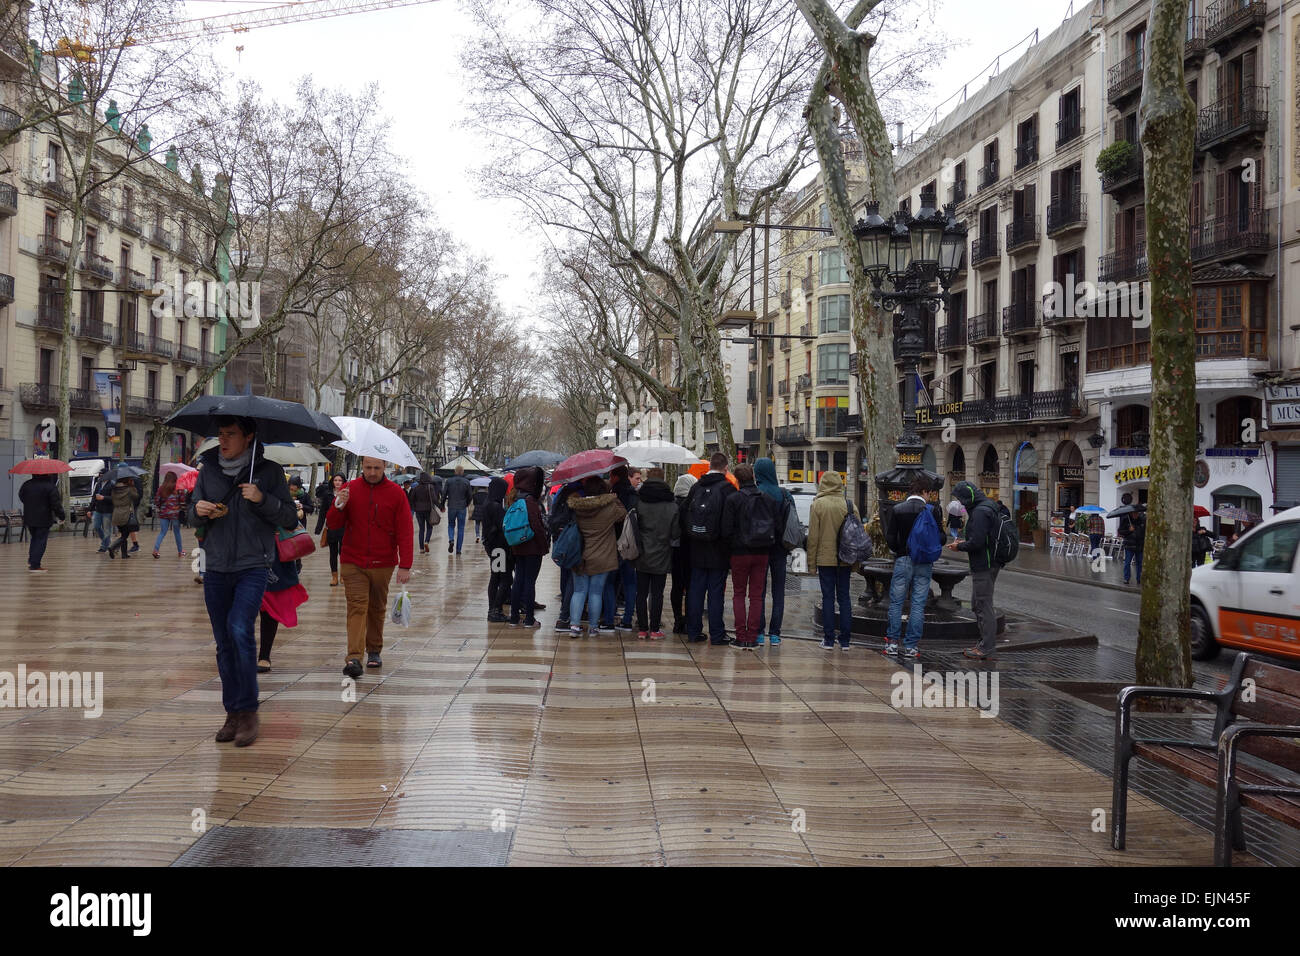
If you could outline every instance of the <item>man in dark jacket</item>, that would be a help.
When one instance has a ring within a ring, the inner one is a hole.
[[[668,573],[671,569],[674,545],[678,543],[680,535],[679,510],[672,491],[665,482],[663,468],[649,469],[637,492],[636,512],[640,534],[640,553],[634,563],[636,578],[636,606],[638,639],[663,640],[662,622],[663,594]]]
[[[546,521],[551,540],[555,541],[576,518],[570,503],[571,498],[583,496],[581,481],[562,486],[556,493]],[[571,630],[571,623],[569,618],[574,586],[574,571],[570,568],[561,568],[561,598],[560,609],[554,629],[558,632]]]
[[[726,476],[727,458],[721,453],[715,453],[710,460],[710,470],[691,488],[686,507],[687,524],[686,533],[690,539],[691,582],[687,602],[687,632],[690,643],[703,641],[703,616],[706,593],[708,598],[710,642],[714,645],[727,645],[723,609],[726,579],[730,566],[730,554],[728,543],[722,533],[721,520],[726,500],[737,492]],[[712,527],[706,513],[716,513],[717,526]],[[720,496],[710,505],[708,499],[715,495]]]
[[[457,465],[453,476],[445,481],[442,500],[448,523],[448,553],[452,554],[453,546],[456,554],[461,554],[468,508],[474,492],[468,480],[464,476],[464,466]]]
[[[612,632],[618,629],[631,630],[637,588],[635,564],[620,556],[618,570],[606,577],[602,599],[602,611],[599,632]],[[637,493],[631,482],[628,466],[621,466],[610,471],[610,489],[629,514],[636,509]],[[623,612],[617,629],[615,626],[615,606],[621,593]],[[615,540],[622,532],[622,521],[615,526]]]
[[[436,516],[441,503],[437,487],[428,472],[421,472],[417,480],[412,484],[408,497],[417,521],[419,530],[417,542],[421,553],[431,553],[427,542],[432,538],[433,528],[437,522]]]
[[[516,472],[513,494],[514,500],[524,499],[529,523],[533,533],[532,538],[511,547],[515,562],[514,580],[511,591],[511,615],[507,625],[513,627],[535,628],[541,627],[534,614],[536,579],[540,571],[542,559],[549,549],[549,539],[539,498],[544,478],[542,468],[526,467]]]
[[[514,559],[505,539],[503,529],[505,507],[504,502],[508,488],[504,478],[494,477],[489,482],[487,500],[484,509],[484,522],[482,543],[490,561],[490,576],[488,586],[489,611],[487,617],[488,623],[505,623],[508,619],[501,610],[509,599],[513,579]]]
[[[107,552],[112,538],[113,527],[111,518],[113,510],[112,495],[114,481],[105,474],[97,480],[93,495],[93,530],[100,539],[101,545],[97,553]]]
[[[249,418],[215,417],[218,445],[204,454],[189,510],[190,523],[202,540],[203,594],[215,637],[217,662],[227,720],[216,736],[218,743],[234,740],[237,746],[251,745],[258,733],[257,645],[254,632],[267,582],[267,571],[278,558],[277,529],[297,527],[297,509],[290,495],[281,466],[266,459],[256,439],[256,422]]]
[[[913,559],[909,547],[909,539],[916,521],[923,511],[929,511],[935,522],[939,547],[943,542],[943,515],[936,504],[928,503],[924,497],[930,488],[929,482],[919,474],[913,478],[909,491],[909,497],[886,512],[886,538],[895,558],[890,590],[890,603],[885,647],[883,652],[887,657],[898,653],[902,624],[902,607],[909,594],[910,598],[907,633],[901,650],[904,660],[914,660],[919,657],[919,643],[923,630],[925,609],[929,595],[934,562],[924,563]]]
[[[999,514],[994,504],[971,482],[961,482],[953,489],[953,497],[967,508],[968,514],[965,540],[949,542],[948,549],[968,552],[972,582],[972,605],[982,637],[977,645],[964,651],[965,656],[975,659],[985,659],[993,656],[996,648],[996,613],[993,603],[994,586],[1001,566],[991,559],[999,523]]]
[[[736,466],[734,472],[740,490],[725,499],[722,520],[722,535],[729,548],[733,595],[733,610],[736,634],[734,645],[741,649],[756,647],[759,622],[763,611],[765,581],[770,551],[776,540],[776,533],[780,523],[776,503],[762,493],[755,484],[753,467],[743,463]],[[771,526],[770,540],[758,543],[753,540],[760,515],[765,515]]]
[[[56,480],[53,475],[33,475],[20,487],[19,496],[23,506],[23,523],[29,535],[29,573],[43,573],[47,571],[41,564],[47,546],[50,529],[56,521],[63,521],[65,516]]]
[[[1136,564],[1136,582],[1140,587],[1145,533],[1145,516],[1140,510],[1120,516],[1118,532],[1124,544],[1123,580],[1127,586],[1130,582],[1131,567]],[[1132,493],[1125,493],[1121,498],[1121,504],[1132,505]]]

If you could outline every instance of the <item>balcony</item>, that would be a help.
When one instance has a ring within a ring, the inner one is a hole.
[[[1056,147],[1058,151],[1064,147],[1081,138],[1083,130],[1083,118],[1084,112],[1082,108],[1070,113],[1068,113],[1056,123],[1057,132]]]
[[[129,210],[123,209],[120,214],[118,226],[121,231],[138,237],[143,235],[143,228],[139,219]]]
[[[79,263],[79,269],[100,279],[111,281],[114,277],[114,267],[111,260],[100,254],[91,252],[83,255]]]
[[[780,304],[782,308],[790,308],[792,304],[792,294],[790,289],[783,289],[780,294]]]
[[[140,396],[129,396],[127,402],[128,413],[133,416],[152,418],[163,418],[171,414],[175,407],[175,403],[155,398]]]
[[[1150,340],[1142,340],[1117,346],[1096,348],[1088,351],[1086,362],[1087,373],[1095,373],[1150,364]],[[1115,455],[1115,450],[1111,449],[1111,454]]]
[[[779,347],[782,352],[789,352],[792,348],[792,341],[788,338],[783,338],[779,340]]]
[[[1140,145],[1135,143],[1134,148],[1127,162],[1121,166],[1101,175],[1101,186],[1102,192],[1116,196],[1134,187],[1142,188],[1143,184],[1143,157]]]
[[[811,324],[804,324],[800,327],[799,334],[802,341],[812,341],[815,337]]]
[[[1144,66],[1144,52],[1139,50],[1109,69],[1107,97],[1111,106],[1117,106],[1133,94],[1141,90]]]
[[[791,382],[788,380],[783,380],[777,384],[777,396],[786,397],[791,394]]]
[[[1038,160],[1038,140],[1036,136],[1028,139],[1015,148],[1016,157],[1015,170],[1018,171],[1030,165]]]
[[[998,318],[995,313],[991,312],[983,315],[972,317],[967,320],[969,344],[973,346],[995,345],[1000,342],[1000,338]]]
[[[16,187],[10,183],[0,182],[0,216],[11,216],[16,214],[18,203],[18,195]]]
[[[918,407],[917,426],[920,430],[942,428],[944,418],[953,418],[958,425],[1070,420],[1081,417],[1083,410],[1080,406],[1077,391],[1072,388],[1048,392],[1034,392],[1029,394],[941,403]]]
[[[1021,302],[1012,304],[1003,309],[1003,334],[1012,339],[1036,336],[1040,325],[1040,305],[1036,302]]]
[[[972,266],[979,266],[985,263],[998,260],[999,256],[999,244],[996,232],[976,238],[972,243],[970,261]]]
[[[1035,247],[1039,244],[1040,230],[1040,220],[1038,216],[1024,216],[1012,221],[1006,228],[1006,248],[1008,253],[1013,253],[1020,250]]]
[[[0,304],[4,304],[13,303],[15,296],[15,282],[14,277],[6,274],[0,274]]]
[[[967,185],[964,178],[956,182],[949,188],[949,202],[956,204],[964,202],[967,197]]]
[[[837,419],[836,437],[854,437],[863,435],[863,428],[860,414],[850,414]]]
[[[102,197],[96,190],[84,198],[84,209],[91,216],[97,219],[105,221],[110,220],[110,214],[109,209]]]
[[[808,445],[809,441],[807,426],[803,424],[796,424],[792,425],[780,426],[775,428],[774,437],[775,444],[783,446]]]
[[[71,198],[71,189],[67,179],[57,170],[46,170],[42,167],[38,167],[38,171],[34,177],[43,191],[54,198],[68,202]]]
[[[196,264],[201,264],[201,258],[198,247],[192,240],[186,239],[182,239],[178,245],[177,253],[181,258]]]
[[[61,264],[67,263],[70,253],[70,243],[52,235],[43,235],[38,238],[37,245],[37,258]]]
[[[937,350],[946,353],[964,351],[967,346],[967,331],[965,319],[949,319],[945,326],[937,330],[936,339]]]
[[[177,359],[180,363],[193,366],[199,364],[200,358],[200,352],[197,347],[181,345],[177,351]]]
[[[1047,235],[1052,239],[1086,227],[1086,196],[1076,189],[1070,196],[1057,198],[1050,203],[1047,210]]]
[[[1241,210],[1237,215],[1220,217],[1192,224],[1191,255],[1193,261],[1210,260],[1241,255],[1261,255],[1269,253],[1268,209]]]
[[[806,294],[811,294],[814,290],[814,279],[810,276],[800,277],[800,286],[802,291]]]
[[[37,309],[36,324],[38,328],[61,333],[63,332],[63,309],[61,300],[51,301],[42,301]]]
[[[142,273],[125,266],[119,266],[117,277],[117,286],[121,289],[132,291],[143,291],[148,290],[149,284],[146,276]]]
[[[1237,95],[1227,97],[1199,111],[1196,144],[1199,150],[1219,151],[1242,138],[1262,140],[1268,124],[1267,88],[1260,86],[1244,87]]]
[[[800,374],[796,381],[796,391],[809,391],[812,387],[812,378],[811,374]]]
[[[207,368],[216,365],[220,356],[219,353],[206,350],[201,350],[200,355],[200,364]]]
[[[1220,0],[1207,8],[1206,17],[1206,41],[1210,46],[1225,46],[1247,29],[1262,32],[1267,16],[1267,3],[1262,0]]]
[[[747,428],[743,430],[741,443],[745,445],[758,445],[760,442],[760,429],[756,428]],[[768,442],[772,442],[773,438],[773,430],[770,426],[766,431],[766,438]]]
[[[154,244],[167,251],[172,251],[174,247],[164,228],[161,224],[156,223],[149,227],[147,233],[149,240]]]
[[[1189,16],[1184,49],[1184,60],[1198,60],[1203,58],[1207,50],[1206,29],[1206,17],[1202,16]]]
[[[22,121],[22,117],[15,111],[6,107],[0,107],[0,132],[10,132],[17,129]]]
[[[20,401],[24,407],[37,409],[44,408],[58,408],[60,400],[60,391],[57,384],[49,383],[22,383],[19,388]],[[99,410],[98,394],[92,389],[69,389],[70,408],[81,410]]]
[[[1122,249],[1099,258],[1098,280],[1102,282],[1128,281],[1147,278],[1148,267],[1145,242],[1136,245],[1132,248]]]
[[[996,159],[988,165],[978,170],[977,181],[978,185],[977,192],[985,190],[997,182],[999,178],[999,165]]]
[[[78,324],[76,331],[77,337],[107,345],[114,344],[114,327],[105,323],[100,319],[83,318]]]
[[[1086,316],[1076,315],[1073,302],[1065,301],[1059,303],[1065,307],[1060,315],[1056,314],[1057,303],[1051,295],[1045,296],[1040,306],[1043,326],[1050,329],[1068,328],[1075,325],[1085,324]]]

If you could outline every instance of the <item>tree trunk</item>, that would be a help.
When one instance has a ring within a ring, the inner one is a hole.
[[[1139,117],[1145,164],[1147,238],[1150,290],[1152,408],[1150,438],[1150,481],[1136,668],[1138,684],[1190,688],[1193,678],[1190,655],[1189,588],[1195,447],[1195,337],[1189,245],[1190,228],[1188,199],[1191,189],[1196,120],[1195,107],[1186,90],[1183,53],[1187,11],[1185,0],[1152,0],[1149,22],[1149,63],[1145,72]]]

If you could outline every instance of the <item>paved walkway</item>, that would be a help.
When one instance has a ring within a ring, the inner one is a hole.
[[[222,718],[208,622],[187,562],[142,551],[125,563],[93,554],[93,543],[59,534],[51,543],[45,576],[24,572],[25,546],[0,547],[0,582],[9,612],[0,623],[0,670],[103,672],[103,715],[88,720],[79,709],[0,709],[0,864],[171,864],[214,828],[267,827],[267,840],[318,827],[386,831],[505,833],[510,864],[862,864],[1207,864],[1212,835],[1138,794],[1131,801],[1129,851],[1117,854],[1094,828],[1096,810],[1110,811],[1110,779],[1001,719],[968,708],[891,707],[895,664],[865,650],[824,652],[811,642],[793,640],[758,652],[612,637],[575,641],[551,631],[554,607],[539,615],[549,626],[533,633],[485,623],[486,560],[480,551],[419,556],[411,589],[418,610],[414,627],[389,630],[382,673],[363,676],[353,702],[342,691],[344,591],[329,587],[327,560],[319,552],[308,559],[303,578],[312,595],[297,629],[280,631],[272,673],[262,680],[262,737],[243,750],[211,740]],[[559,574],[546,561],[537,594],[551,604]]]

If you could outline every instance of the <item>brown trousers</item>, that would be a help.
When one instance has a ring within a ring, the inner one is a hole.
[[[387,598],[394,567],[385,567],[364,569],[344,561],[340,566],[347,604],[347,659],[363,659],[363,652],[381,652],[383,645],[383,628],[388,611]]]

